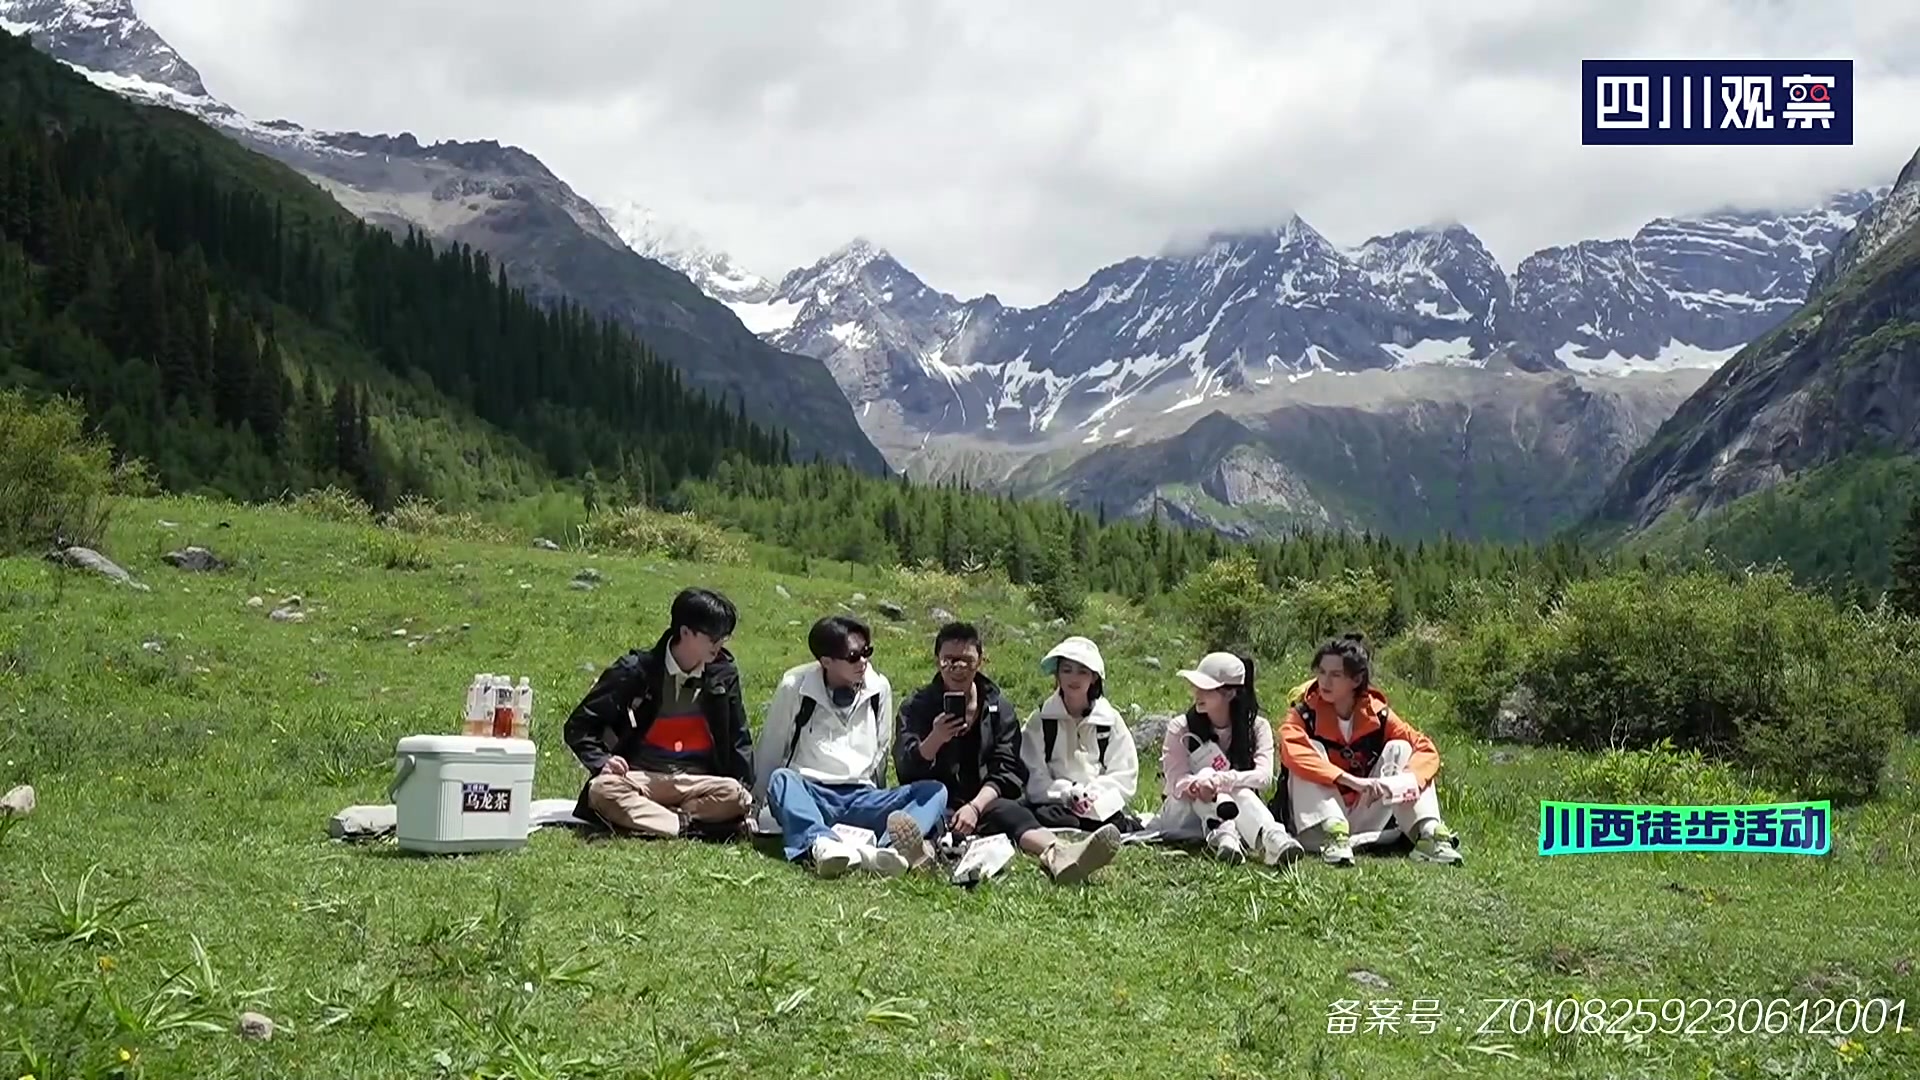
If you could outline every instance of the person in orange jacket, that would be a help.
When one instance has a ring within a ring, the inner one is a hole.
[[[1352,866],[1354,844],[1389,843],[1407,834],[1416,840],[1411,859],[1457,866],[1461,861],[1458,836],[1441,821],[1435,785],[1442,761],[1431,739],[1394,712],[1385,695],[1370,683],[1370,661],[1362,634],[1350,634],[1323,644],[1314,657],[1315,678],[1296,688],[1279,730],[1284,797],[1275,800],[1295,835],[1308,850],[1318,850],[1326,864]]]

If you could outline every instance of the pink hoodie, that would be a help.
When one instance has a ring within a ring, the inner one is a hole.
[[[1266,717],[1256,717],[1252,726],[1255,743],[1253,757],[1254,767],[1249,770],[1234,770],[1225,755],[1231,744],[1231,730],[1220,731],[1218,742],[1210,740],[1191,752],[1187,745],[1188,724],[1184,713],[1169,721],[1163,741],[1161,760],[1164,793],[1170,798],[1186,799],[1193,778],[1205,768],[1226,779],[1225,791],[1244,789],[1261,792],[1273,783],[1275,746],[1272,726]]]

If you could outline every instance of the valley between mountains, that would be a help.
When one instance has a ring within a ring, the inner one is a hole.
[[[1464,222],[1434,222],[1339,245],[1299,217],[1119,261],[1033,308],[941,292],[871,239],[855,239],[811,265],[765,276],[650,208],[642,191],[579,193],[527,150],[493,141],[423,143],[413,135],[312,131],[291,120],[251,118],[222,101],[127,0],[0,0],[0,24],[119,95],[197,116],[239,143],[292,166],[364,220],[485,251],[538,299],[570,301],[630,326],[696,386],[790,430],[797,454],[1016,494],[1053,497],[1112,516],[1159,516],[1240,537],[1306,526],[1509,540],[1538,540],[1586,521],[1644,530],[1671,505],[1718,507],[1844,452],[1763,456],[1764,465],[1717,472],[1700,455],[1734,437],[1732,412],[1764,418],[1771,446],[1789,445],[1812,413],[1768,405],[1784,327],[1912,222],[1911,176],[1797,206],[1704,208],[1651,221],[1632,234],[1543,249],[1503,268]],[[1850,322],[1846,337],[1800,331],[1801,367],[1849,354],[1879,327],[1870,312]],[[1905,412],[1872,404],[1879,383],[1850,383],[1844,400],[1903,446]],[[1719,494],[1677,498],[1671,485],[1714,485]]]

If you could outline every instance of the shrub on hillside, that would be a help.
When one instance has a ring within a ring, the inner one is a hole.
[[[111,517],[110,497],[114,477],[109,444],[86,433],[84,412],[78,404],[63,397],[35,403],[19,391],[0,392],[0,556],[47,548],[58,537],[70,544],[98,547]]]
[[[330,485],[323,488],[310,489],[297,493],[286,501],[287,507],[296,513],[321,520],[344,523],[367,523],[373,520],[373,508],[357,495],[334,486]]]
[[[369,531],[362,541],[362,550],[373,564],[392,570],[416,571],[431,568],[432,559],[419,535],[381,530]]]
[[[1230,648],[1236,643],[1253,641],[1271,635],[1266,624],[1272,619],[1272,600],[1251,555],[1237,552],[1212,562],[1203,569],[1189,575],[1175,591],[1174,597],[1180,611],[1206,651]]]
[[[112,493],[117,496],[133,498],[147,498],[158,494],[161,490],[160,482],[151,464],[141,457],[130,457],[119,462],[113,469],[110,488]]]
[[[1544,614],[1548,597],[1544,586],[1536,580],[1519,578],[1473,577],[1452,582],[1434,613],[1442,621],[1457,628],[1470,627],[1491,619],[1528,619]]]
[[[1377,667],[1417,688],[1431,690],[1440,687],[1445,670],[1444,659],[1453,641],[1447,629],[1440,624],[1422,621],[1415,624],[1383,646],[1378,652]]]
[[[382,524],[394,530],[424,536],[503,543],[509,539],[506,531],[469,513],[450,514],[442,511],[430,500],[416,495],[409,495],[382,517]]]
[[[1633,750],[1614,748],[1576,764],[1557,786],[1558,799],[1606,803],[1668,805],[1731,805],[1779,801],[1772,793],[1755,787],[1750,778],[1726,762],[1706,759],[1699,750],[1677,750],[1670,740],[1663,740],[1648,748]]]
[[[1888,686],[1900,703],[1903,729],[1909,733],[1920,734],[1920,619],[1903,616],[1884,599],[1877,609],[1857,613],[1856,622],[1869,647],[1877,651],[1889,680]]]
[[[1891,657],[1827,600],[1794,589],[1786,576],[1768,573],[1735,579],[1699,572],[1684,576],[1628,574],[1573,584],[1551,616],[1536,625],[1496,621],[1476,630],[1448,678],[1462,718],[1489,728],[1500,697],[1516,686],[1527,686],[1535,700],[1532,719],[1548,742],[1585,749],[1652,747],[1664,742],[1720,760],[1752,764],[1769,781],[1805,797],[1862,798],[1873,795],[1903,710]]]
[[[1357,569],[1349,568],[1337,577],[1318,579],[1293,579],[1282,592],[1291,630],[1303,640],[1316,643],[1348,632],[1361,632],[1374,641],[1384,637],[1393,603],[1393,587],[1371,568]]]
[[[747,547],[741,540],[718,527],[700,520],[690,513],[671,514],[629,505],[618,510],[595,512],[577,529],[581,547],[657,555],[680,561],[744,566],[749,560]]]
[[[1514,618],[1491,617],[1465,627],[1441,653],[1440,684],[1452,707],[1455,717],[1464,727],[1498,738],[1512,736],[1500,719],[1503,706],[1521,685],[1530,624]]]

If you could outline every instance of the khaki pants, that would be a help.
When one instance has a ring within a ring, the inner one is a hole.
[[[704,822],[723,822],[744,819],[751,805],[751,794],[747,788],[733,778],[707,775],[673,775],[632,770],[620,776],[604,773],[593,778],[588,785],[588,806],[615,829],[656,837],[673,838],[681,835],[681,817]]]
[[[1325,843],[1324,824],[1340,818],[1349,821],[1349,841],[1353,846],[1390,842],[1404,834],[1415,835],[1420,822],[1441,819],[1436,790],[1437,784],[1428,784],[1412,802],[1393,804],[1378,802],[1348,811],[1342,798],[1343,791],[1288,774],[1289,792],[1298,837],[1308,851],[1318,852]],[[1404,772],[1412,754],[1412,746],[1402,739],[1387,741],[1370,776],[1383,777]],[[1327,757],[1324,745],[1318,740],[1309,740],[1321,757]]]

